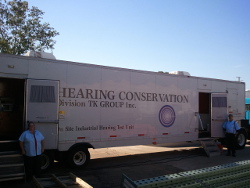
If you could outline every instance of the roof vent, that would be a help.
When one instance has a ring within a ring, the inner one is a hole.
[[[186,76],[191,76],[189,72],[183,71],[171,71],[173,72],[169,72],[169,74],[181,75]]]
[[[54,55],[52,53],[44,52],[29,51],[25,54],[24,55],[24,56],[35,57],[49,59],[54,59],[55,60],[56,59]]]

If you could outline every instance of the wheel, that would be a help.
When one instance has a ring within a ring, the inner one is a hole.
[[[67,158],[69,159],[67,159],[69,166],[71,166],[73,168],[82,168],[86,166],[90,159],[90,155],[88,150],[82,146],[78,146],[74,147],[68,151],[68,154]]]
[[[239,149],[243,149],[244,148],[246,143],[247,135],[244,129],[241,129],[237,135],[236,138],[236,148]]]
[[[50,152],[46,152],[42,154],[41,157],[41,169],[42,171],[46,171],[48,170],[53,166],[54,162],[54,158],[52,153]]]

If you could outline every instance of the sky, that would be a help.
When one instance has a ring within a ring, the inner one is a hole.
[[[158,72],[159,71],[169,72],[174,71],[187,71],[193,76],[214,78],[233,81],[240,80],[246,83],[246,89],[250,89],[250,0],[73,0],[69,1],[63,0],[27,0],[30,6],[35,6],[44,11],[43,22],[47,22],[61,34],[53,39],[57,42],[53,53],[57,59],[62,60],[87,63],[100,65]]]

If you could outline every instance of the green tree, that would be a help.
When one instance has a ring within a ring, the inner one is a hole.
[[[42,51],[46,49],[54,49],[56,41],[52,38],[60,34],[52,27],[51,27],[49,23],[41,23],[44,12],[37,8],[38,7],[33,7],[29,8],[27,1],[17,0],[8,1],[4,0],[0,0],[0,53],[19,54],[19,55],[23,54],[29,50]]]

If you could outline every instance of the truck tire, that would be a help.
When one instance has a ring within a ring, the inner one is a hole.
[[[236,148],[239,149],[243,149],[245,147],[247,136],[246,131],[244,129],[240,129],[239,132],[236,137],[236,142],[237,140],[236,144]]]
[[[82,168],[86,166],[90,159],[90,155],[88,150],[83,146],[78,146],[71,148],[68,152],[67,160],[70,167],[75,168]]]
[[[41,154],[41,169],[42,171],[46,171],[50,169],[53,165],[54,163],[54,156],[52,152],[43,152],[45,153]]]

